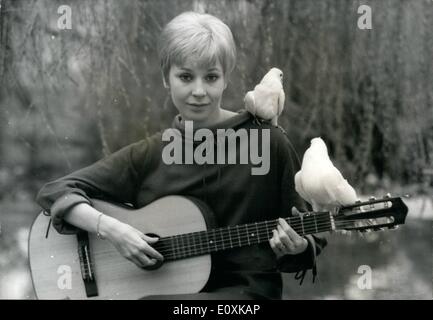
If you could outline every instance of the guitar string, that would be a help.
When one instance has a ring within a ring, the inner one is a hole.
[[[176,254],[176,250],[174,250],[174,254],[169,254],[173,252],[167,252],[167,253],[164,257],[166,260],[167,261],[185,258],[196,256],[199,256],[204,254],[208,254],[212,253],[212,250],[217,251],[218,251],[218,249],[216,250],[212,249],[211,251],[206,250],[202,251],[191,252],[191,254],[186,255],[182,255]],[[86,270],[88,270],[87,265],[85,265],[85,275],[87,275]],[[90,267],[93,268],[93,262],[90,262]],[[242,245],[246,246],[248,244],[246,243]],[[251,245],[257,244],[255,243],[251,243]],[[126,258],[125,260],[125,264],[127,262]],[[343,224],[343,222],[342,222],[338,224]],[[100,256],[100,254],[97,254],[97,256]],[[359,221],[357,220],[352,220],[355,221]],[[112,251],[114,252],[109,252],[111,253],[116,252]]]
[[[185,252],[193,250],[187,250],[188,247],[184,246],[183,247],[175,246],[169,246],[162,249],[158,248],[158,250],[165,258],[169,259],[176,256],[179,258],[184,257],[188,256],[180,252],[183,251]],[[202,250],[201,254],[208,252],[218,251],[223,248],[214,248],[222,243],[220,242],[212,243],[212,245],[207,242],[203,242],[198,244],[194,246],[197,254],[198,254],[198,250]],[[240,239],[242,246],[248,246],[248,235],[246,235]],[[112,251],[101,251],[93,255],[97,256],[106,253],[112,253]],[[350,225],[352,224],[345,222],[337,222],[336,226],[340,227],[345,224]],[[303,234],[309,234],[310,230],[314,232],[310,232],[315,234],[314,230],[317,228],[304,228],[309,231]],[[250,245],[258,244],[259,243],[250,240]],[[172,242],[170,238],[164,238],[164,240]],[[330,231],[329,228],[325,230],[318,232]],[[360,220],[352,220],[353,223]],[[265,240],[268,241],[269,239]],[[327,224],[330,225],[330,223]]]
[[[187,234],[175,235],[159,240],[159,243],[164,242],[173,242],[173,240],[184,243],[187,242],[187,247],[194,246],[194,242],[202,240],[203,237],[207,237],[206,242],[212,241],[211,244],[220,243],[228,244],[228,248],[232,242],[239,242],[239,238],[243,238],[252,236],[252,239],[263,237],[267,237],[271,233],[268,229],[276,229],[277,223],[278,220],[266,222],[265,225],[257,223],[257,227],[255,224],[249,224],[250,227],[245,227],[237,228],[232,226],[210,230],[211,231],[200,231]],[[304,229],[309,227],[309,231],[316,229],[317,233],[322,231],[317,230],[319,227],[328,226],[332,226],[332,222],[330,220],[326,221],[316,221],[309,223],[303,223]],[[160,250],[165,248],[165,246],[173,247],[174,245],[170,243],[166,243],[165,245],[158,245],[158,249]],[[300,224],[291,224],[292,228],[297,229],[302,223]],[[242,233],[241,237],[236,235],[235,233]],[[340,226],[338,221],[333,224]],[[179,247],[183,248],[186,246],[182,244]],[[298,230],[298,233],[302,233],[302,230]],[[318,228],[310,229],[314,226]]]
[[[235,226],[230,226],[219,228],[214,229],[207,231],[203,231],[193,232],[188,234],[174,235],[170,237],[186,238],[202,232],[209,234],[213,233],[215,235],[218,233],[224,233],[224,236],[228,236],[238,231],[244,233],[248,230],[248,233],[256,233],[257,230],[262,231],[267,229],[276,227],[278,223],[278,219],[274,219],[276,220],[271,220]],[[323,221],[314,219],[314,221],[304,222],[307,218],[302,219],[297,222],[291,223],[293,222],[289,221],[289,225],[293,228],[297,228],[300,226],[308,227],[311,225],[316,225],[316,223],[318,227],[321,223],[328,223],[328,221]],[[327,218],[329,217],[329,214],[326,214]],[[285,218],[288,219],[295,219],[293,218]],[[312,218],[307,220],[313,220]]]
[[[189,234],[172,236],[159,240],[162,241],[172,242],[175,238],[179,243],[179,241],[187,243],[186,247],[184,243],[180,246],[174,246],[168,243],[163,246],[159,246],[158,249],[162,251],[168,249],[169,254],[173,248],[175,257],[176,251],[184,250],[188,257],[188,251],[191,251],[192,255],[196,253],[187,249],[193,247],[195,251],[199,247],[207,246],[210,252],[210,243],[206,242],[195,244],[196,240],[202,241],[203,233],[198,240],[195,236],[202,232],[206,233],[206,231],[200,231]],[[327,231],[331,231],[327,229],[322,231],[318,231],[318,227],[324,223],[332,227],[332,224],[337,227],[344,226],[345,223],[353,228],[352,222],[358,222],[360,219],[340,221],[334,219],[333,224],[330,220],[325,222],[319,222],[315,219],[309,223],[314,224],[316,231],[310,232],[309,224],[303,223],[303,219],[314,218],[320,215],[316,214],[312,216],[308,215],[302,218],[298,217],[287,218],[284,220],[289,220],[289,224],[293,229],[300,225],[303,226],[304,235],[312,233],[317,233]],[[259,239],[257,240],[260,244],[260,232],[263,232],[263,227],[265,228],[266,234],[264,235],[267,242],[269,239],[269,234],[268,223],[275,223],[275,227],[278,223],[278,220],[271,220],[262,222],[244,225],[244,232],[247,231],[249,226],[257,231],[257,237],[253,238],[251,243],[249,232],[237,238],[238,242],[243,246],[255,244],[254,239]],[[239,231],[239,227],[235,227],[227,226],[229,227],[214,229],[207,232],[207,239],[210,232],[213,232],[216,240],[211,243],[217,246],[222,243],[222,249],[225,249],[225,242],[228,247],[233,248],[231,236],[231,231],[236,228],[237,233]],[[221,240],[216,239],[216,232],[220,230]],[[300,223],[296,224],[290,222],[291,219],[298,219]],[[247,242],[243,245],[241,241],[245,241],[245,236],[247,238]],[[230,246],[228,244],[226,236],[228,236],[230,241]],[[329,216],[329,212],[325,212],[325,216]],[[188,242],[193,242],[192,247]],[[302,234],[301,229],[297,232]],[[304,231],[308,228],[308,232]],[[216,248],[217,252],[220,249]]]
[[[275,229],[278,223],[278,220],[270,220],[265,222],[257,223],[257,228],[255,224],[249,224],[249,228],[244,225],[239,228],[233,226],[209,230],[210,231],[198,231],[187,234],[175,235],[161,238],[157,243],[161,245],[157,245],[160,250],[166,247],[179,247],[182,249],[187,247],[184,245],[172,245],[173,240],[179,242],[190,242],[194,238],[199,240],[203,240],[203,238],[207,237],[206,243],[211,240],[215,243],[230,243],[230,232],[237,241],[247,239],[252,233],[256,234],[259,233],[259,237],[264,236],[266,237],[269,233],[269,229]],[[331,224],[330,220],[324,221],[316,220],[318,222],[304,223],[304,229],[314,230],[324,226],[327,226]],[[290,226],[295,229],[299,226],[303,223],[295,223]],[[242,237],[238,237],[232,233],[240,231]],[[170,242],[164,245],[160,244],[164,242]],[[216,238],[213,240],[208,238],[210,237]],[[316,232],[328,231],[328,229],[325,230]],[[246,234],[247,228],[249,232]],[[266,232],[266,235],[263,233]]]
[[[230,248],[233,248],[232,244],[233,242],[230,235],[230,231],[238,230],[240,228],[230,226],[222,228],[214,229],[209,232],[214,232],[214,236],[216,239],[216,232],[220,232],[221,236],[221,240],[217,240],[213,243],[215,248],[210,249],[210,244],[203,242],[196,245],[192,235],[201,233],[199,241],[202,241],[203,235],[207,233],[208,236],[209,231],[201,231],[183,235],[176,235],[161,239],[161,241],[165,241],[172,242],[174,237],[180,238],[181,241],[187,243],[186,247],[184,243],[183,246],[176,248],[176,246],[169,245],[169,248],[165,247],[158,248],[163,254],[162,249],[167,249],[164,255],[165,259],[170,260],[180,259],[209,253],[223,249],[225,249],[224,242],[228,244],[226,236],[228,235],[230,239]],[[278,223],[278,219],[272,220],[244,225],[243,235],[237,239],[241,246],[252,245],[260,243],[260,232],[263,232],[264,227],[267,234],[263,235],[268,242],[269,238],[269,228],[268,224],[272,224],[272,227],[276,227]],[[313,233],[317,233],[326,231],[330,231],[329,228],[321,231],[318,231],[319,226],[332,226],[332,220],[322,221],[313,218],[317,217],[320,215],[311,216],[286,218],[284,219],[289,221],[290,227],[295,228],[303,224],[304,235]],[[335,227],[341,227],[345,225],[353,227],[353,222],[359,222],[359,219],[349,219],[344,221],[334,220]],[[253,229],[256,229],[258,236],[251,241],[249,234],[244,232],[248,230],[248,226]],[[89,269],[87,264],[82,265],[86,274]],[[298,223],[291,223],[291,219],[298,220]],[[303,223],[306,219],[311,220],[310,223]],[[329,213],[325,211],[324,216],[328,217]],[[224,244],[221,248],[216,247],[222,243]],[[258,239],[258,243],[254,243],[254,239]],[[90,267],[93,267],[93,262],[90,262]],[[313,223],[315,228],[310,228]],[[188,245],[192,241],[194,245]],[[186,253],[178,253],[182,250]],[[302,234],[301,229],[297,232]],[[192,247],[194,249],[187,250]],[[95,254],[99,256],[101,254]],[[207,247],[207,249],[202,247]]]
[[[217,239],[219,237],[213,237],[216,239],[209,239],[208,231],[200,231],[195,233],[196,240],[203,242],[193,245],[194,247],[206,245],[207,246],[209,240],[213,240],[212,245],[218,245],[224,242],[224,244],[229,244],[228,237],[227,233],[223,234],[223,238]],[[162,238],[156,243],[168,242],[172,243],[166,243],[165,246],[159,245],[154,247],[158,247],[158,250],[163,250],[167,248],[179,248],[179,251],[186,250],[189,246],[185,246],[185,243],[182,245],[172,245],[173,240],[180,240],[183,242],[192,242],[184,235],[176,235]],[[303,234],[317,233],[321,232],[330,231],[329,228],[317,232],[314,224],[314,228],[311,226],[306,226],[304,229],[309,231]],[[249,234],[242,233],[242,236],[237,238],[237,242],[242,241],[240,242],[246,241],[248,244],[248,238],[250,238],[250,242],[256,238],[251,239]],[[356,222],[360,220],[352,220],[347,222],[339,222],[338,221],[334,222],[334,225],[340,227],[344,226],[345,223],[349,226],[353,226],[350,222]],[[316,227],[321,228],[324,226],[330,227],[333,224],[330,222],[326,222],[322,223],[318,223]],[[265,228],[260,228],[258,232],[262,232],[261,236],[268,237],[263,232],[265,230],[268,235],[270,230]],[[206,241],[203,241],[205,237],[207,237]],[[191,239],[191,235],[187,237]],[[182,237],[184,239],[179,239]],[[224,231],[227,232],[227,230]]]
[[[164,257],[167,261],[185,258],[207,254],[213,253],[211,252],[214,251],[218,251],[221,249],[216,248],[215,249],[209,250],[196,251],[186,255],[182,255],[176,254],[176,250],[175,248],[174,252],[167,251],[166,255],[164,255]],[[360,220],[347,220],[345,221],[341,221],[337,222],[338,225],[342,225],[347,224],[351,222],[356,222]],[[89,270],[88,269],[87,265],[84,265],[85,273],[85,275],[87,275],[86,270]],[[100,253],[93,255],[96,256],[101,256],[102,252],[98,252]],[[92,269],[94,264],[94,263],[90,262],[89,264]],[[114,251],[110,251],[112,252],[104,252],[106,253],[113,253],[118,254]],[[246,246],[248,242],[245,243],[241,245]],[[250,245],[253,245],[258,243],[251,243],[250,241]],[[125,260],[125,264],[127,262],[126,258]]]
[[[234,236],[235,240],[241,241],[245,238],[250,238],[250,234],[254,234],[258,231],[258,237],[263,236],[267,237],[269,232],[269,227],[274,228],[278,223],[278,219],[275,220],[271,220],[237,226],[231,226],[205,231],[194,232],[189,234],[175,235],[160,240],[158,247],[159,250],[164,250],[167,246],[168,248],[177,247],[179,251],[187,251],[191,246],[190,242],[193,242],[193,246],[202,246],[203,243],[194,244],[195,240],[202,241],[204,237],[213,237],[211,245],[216,243],[217,245],[222,243],[225,248],[226,243],[228,248],[232,242],[231,235],[234,231],[243,233],[241,238]],[[295,229],[299,227],[308,228],[312,225],[317,228],[321,227],[324,222],[326,226],[331,223],[329,218],[329,212],[322,212],[324,213],[303,216],[303,218],[299,217],[293,217],[285,218],[291,227]],[[334,219],[334,225],[339,225],[340,221]],[[265,235],[261,234],[263,231],[263,227],[267,234]],[[177,245],[172,244],[173,240],[177,242]],[[321,221],[324,217],[328,221]],[[203,244],[207,245],[208,240]],[[324,232],[318,230],[315,232]],[[165,245],[161,244],[166,241]],[[297,233],[301,233],[300,229]],[[248,234],[244,233],[248,230]],[[253,242],[256,238],[252,238]],[[346,221],[350,223],[349,220],[344,220]],[[217,235],[218,232],[221,235]]]
[[[177,249],[171,250],[170,249],[165,251],[164,258],[167,260],[173,260],[173,258],[179,258],[177,259],[189,257],[192,255],[201,255],[205,254],[209,252],[208,250],[203,251],[195,250],[195,252],[190,254],[184,255],[186,254],[176,254]],[[101,256],[102,251],[97,254],[94,254],[94,256]],[[244,236],[242,240],[241,238],[241,244],[243,242],[242,241],[246,241]],[[93,267],[93,262],[91,262],[89,266]],[[257,243],[255,243],[250,241],[251,246],[252,245]],[[203,243],[204,246],[207,247],[207,243]],[[247,244],[249,242],[245,242],[242,246]],[[210,252],[214,251],[213,247],[210,251]],[[112,251],[111,253],[115,252],[116,251]],[[168,240],[167,238],[164,239]],[[199,248],[194,248],[197,249]],[[200,248],[203,249],[205,248]],[[109,252],[104,252],[107,253]]]
[[[218,251],[221,249],[226,249],[251,244],[251,245],[260,243],[265,241],[264,239],[262,242],[260,238],[265,238],[267,242],[270,239],[269,234],[271,233],[267,229],[265,234],[252,238],[248,235],[244,235],[237,238],[237,241],[235,241],[235,245],[233,247],[233,241],[228,241],[227,237],[224,237],[220,240],[217,239],[211,243],[206,239],[203,241],[198,243],[194,243],[194,241],[189,240],[187,246],[183,245],[182,247],[178,246],[174,246],[170,245],[163,247],[155,247],[161,254],[165,252],[169,253],[174,250],[175,251],[180,252],[180,255],[184,255],[182,251],[194,253],[196,251],[201,251],[207,247],[211,247],[207,250],[214,251]],[[315,228],[306,228],[307,232],[303,235],[317,232]],[[319,232],[329,231],[329,228],[327,228]],[[167,242],[171,242],[171,239],[166,239]],[[330,227],[331,223],[326,224]],[[198,239],[199,241],[204,239]],[[340,224],[338,223],[338,224],[340,228]]]
[[[278,219],[271,220],[237,226],[231,226],[205,231],[194,232],[187,234],[175,235],[162,238],[158,241],[159,245],[154,245],[161,254],[167,249],[169,253],[172,249],[179,252],[179,255],[184,255],[183,250],[187,255],[187,251],[196,250],[197,247],[206,247],[222,245],[221,249],[232,248],[233,240],[231,234],[235,238],[234,242],[240,242],[242,246],[260,241],[261,236],[269,240],[269,228],[275,229],[278,223]],[[306,215],[302,217],[294,217],[284,218],[293,229],[300,229],[296,232],[302,234],[301,226],[304,230],[303,235],[328,231],[328,228],[322,231],[317,230],[319,227],[328,226],[342,227],[345,223],[349,226],[353,227],[352,222],[358,222],[360,219],[348,220],[334,220],[332,224],[329,211],[328,212],[316,213],[312,215]],[[242,233],[242,235],[236,237],[233,232]],[[320,221],[324,218],[328,219],[325,221]],[[309,232],[304,232],[306,228]],[[177,244],[172,243],[176,240]],[[245,245],[242,241],[246,241]],[[310,221],[304,222],[306,220]]]
[[[253,224],[248,227],[229,227],[214,229],[211,231],[206,231],[196,232],[188,234],[176,236],[172,236],[171,238],[176,238],[184,242],[194,242],[194,239],[206,237],[210,241],[214,243],[221,243],[228,244],[239,241],[239,238],[248,238],[251,236],[255,238],[266,237],[270,234],[272,229],[276,229],[277,224],[277,220],[275,221],[269,222],[264,225],[256,224],[258,225]],[[318,221],[318,222],[310,225],[315,227],[317,224],[317,229],[325,225],[329,225],[331,222],[322,222]],[[308,224],[304,224],[304,229],[311,226]],[[157,248],[162,249],[165,247],[160,245]],[[291,227],[297,229],[296,224]],[[166,240],[171,242],[170,238]],[[238,233],[240,235],[235,235]]]

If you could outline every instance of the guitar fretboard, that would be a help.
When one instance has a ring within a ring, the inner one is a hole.
[[[161,238],[154,246],[164,257],[165,261],[175,260],[212,253],[218,251],[247,246],[254,245],[269,241],[273,235],[273,230],[277,228],[278,220],[270,220],[261,222],[225,227],[204,231],[182,234]],[[332,218],[329,212],[319,212],[285,219],[292,228],[301,236],[333,230]]]

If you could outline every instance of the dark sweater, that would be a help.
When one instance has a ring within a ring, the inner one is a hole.
[[[54,228],[61,233],[75,233],[77,229],[63,220],[63,216],[77,203],[91,203],[91,198],[102,198],[121,203],[130,203],[137,208],[145,206],[155,200],[167,195],[179,195],[192,196],[205,201],[213,213],[217,227],[249,223],[290,216],[292,206],[305,210],[305,204],[299,197],[294,188],[294,175],[299,169],[299,160],[287,137],[283,131],[266,123],[256,124],[248,112],[242,111],[237,115],[210,128],[214,132],[218,129],[251,129],[270,129],[270,169],[266,175],[251,175],[251,168],[258,166],[250,164],[206,164],[177,164],[167,165],[162,160],[162,150],[169,142],[162,142],[162,133],[158,133],[148,138],[128,146],[99,161],[94,164],[45,185],[40,191],[37,197],[37,202],[52,215]],[[204,290],[209,291],[224,287],[239,285],[247,287],[248,291],[260,298],[280,299],[282,292],[282,279],[279,272],[296,272],[313,268],[315,264],[315,258],[326,244],[326,240],[315,236],[306,236],[309,243],[306,251],[297,255],[286,255],[277,261],[276,257],[268,243],[223,251],[212,255],[213,267],[209,281]],[[184,136],[184,130],[179,116],[174,119],[173,127],[178,129]],[[237,145],[237,152],[244,150],[247,146]],[[263,151],[259,147],[259,155]]]

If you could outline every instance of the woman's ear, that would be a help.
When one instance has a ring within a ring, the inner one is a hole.
[[[162,77],[164,88],[168,89],[169,87],[169,86],[165,78],[165,76],[163,72],[162,73]]]

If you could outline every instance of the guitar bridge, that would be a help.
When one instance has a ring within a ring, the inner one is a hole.
[[[92,297],[98,295],[98,291],[96,282],[94,269],[91,258],[90,249],[90,245],[88,233],[83,231],[77,234],[78,246],[78,252],[82,277],[85,287],[87,297]]]

